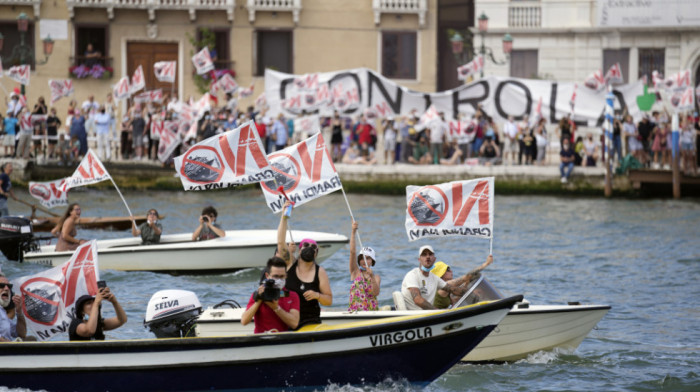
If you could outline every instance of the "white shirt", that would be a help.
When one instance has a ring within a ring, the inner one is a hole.
[[[418,288],[422,297],[431,304],[433,304],[435,296],[438,290],[443,288],[446,286],[446,282],[444,281],[435,274],[429,273],[427,277],[423,274],[420,268],[414,268],[413,270],[409,271],[403,279],[401,291],[407,309],[412,310],[418,310],[423,309],[417,305],[416,305],[408,288]]]
[[[95,115],[100,106],[98,102],[94,101],[87,100],[82,103],[81,107],[86,113],[86,115],[90,116]]]
[[[16,320],[12,320],[8,317],[6,312],[4,308],[0,307],[0,336],[6,339],[11,341],[18,337],[16,329]]]
[[[503,131],[505,135],[506,136],[512,139],[515,139],[518,129],[516,125],[513,121],[507,121],[504,126]]]
[[[441,119],[436,119],[431,122],[430,127],[430,143],[443,143],[443,136],[448,132],[448,126],[446,122]]]

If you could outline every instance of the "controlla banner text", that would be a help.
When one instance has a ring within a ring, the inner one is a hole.
[[[265,90],[267,102],[270,108],[267,114],[273,117],[282,112],[288,115],[314,114],[331,115],[335,109],[344,115],[356,115],[369,112],[381,117],[409,114],[414,108],[420,115],[433,104],[437,110],[445,113],[448,118],[455,118],[459,113],[474,114],[480,104],[488,114],[502,121],[511,115],[520,120],[525,115],[533,116],[538,102],[542,100],[542,114],[550,122],[554,123],[571,112],[570,100],[576,83],[513,78],[489,77],[447,91],[432,93],[417,92],[401,86],[369,69],[360,68],[334,72],[300,75],[287,74],[267,69],[265,75]],[[587,88],[579,88],[576,92],[576,105],[575,120],[580,126],[600,126],[604,121],[605,90],[597,91]],[[615,87],[613,91],[616,97],[616,111],[626,108],[635,119],[642,118],[635,97],[644,93],[642,80],[631,84]]]

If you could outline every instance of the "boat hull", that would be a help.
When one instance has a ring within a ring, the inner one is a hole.
[[[123,230],[129,230],[132,226],[132,222],[131,217],[83,217],[78,220],[77,226],[81,229],[100,229]],[[49,232],[54,228],[60,219],[60,217],[39,217],[32,219],[32,224],[34,232]],[[147,220],[147,215],[135,215],[134,219],[137,225],[139,225]]]
[[[407,381],[412,384],[426,385],[444,373],[488,334],[506,314],[511,306],[522,297],[518,296],[485,305],[421,315],[385,319],[380,322],[360,322],[341,327],[326,326],[315,331],[213,338],[155,339],[132,341],[22,343],[6,343],[0,353],[0,361],[8,365],[0,368],[0,378],[5,386],[12,388],[46,389],[53,391],[89,391],[97,389],[114,391],[189,390],[316,389],[332,383],[342,385],[374,384],[390,379]]]
[[[574,351],[588,334],[609,310],[611,306],[603,305],[531,305],[526,309],[512,309],[500,324],[481,343],[461,360],[467,362],[498,362],[519,360],[537,352],[556,349]],[[196,327],[197,336],[225,336],[251,330],[250,323],[247,327],[240,324],[241,309],[207,309],[201,317]],[[346,312],[323,311],[321,315],[323,322],[331,325],[343,323],[349,320],[373,320],[400,315],[422,313],[422,311],[385,311],[352,313]],[[210,312],[218,313],[218,317],[209,317]]]
[[[191,241],[191,234],[162,235],[160,244],[152,245],[140,245],[140,238],[131,238],[97,241],[100,269],[132,271],[149,271],[192,274],[223,273],[245,268],[262,267],[273,254],[276,248],[277,231],[273,230],[234,230],[226,232],[226,237],[205,241]],[[314,238],[320,246],[318,261],[322,261],[329,257],[347,243],[348,239],[343,235],[319,232],[293,231],[293,238]],[[39,251],[25,253],[23,261],[54,267],[62,264],[69,260],[73,252],[54,252],[54,246],[42,246]]]

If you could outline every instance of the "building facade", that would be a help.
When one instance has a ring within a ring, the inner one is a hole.
[[[620,62],[625,82],[633,81],[644,76],[651,77],[652,71],[657,70],[667,77],[681,70],[690,69],[696,86],[700,78],[700,8],[696,2],[681,0],[647,0],[641,1],[615,0],[476,0],[475,5],[475,19],[484,12],[490,20],[485,42],[486,46],[498,48],[503,35],[508,32],[513,38],[513,51],[507,64],[499,66],[487,61],[485,68],[485,74],[494,75],[550,79],[565,81],[582,81],[590,74],[599,69],[605,71],[616,62]]]
[[[5,69],[20,63],[19,58],[12,58],[12,51],[20,42],[16,19],[23,12],[31,19],[25,39],[35,55],[27,95],[30,107],[40,95],[49,98],[48,80],[72,78],[76,100],[80,102],[93,94],[100,103],[122,76],[131,76],[139,64],[143,66],[147,90],[161,88],[183,99],[202,95],[195,82],[195,72],[190,57],[199,50],[196,46],[207,36],[214,42],[212,51],[217,69],[233,71],[239,85],[246,87],[252,83],[255,87],[254,96],[240,103],[247,107],[264,89],[264,69],[269,68],[299,74],[363,67],[371,68],[411,89],[432,92],[438,90],[438,79],[444,75],[443,88],[456,85],[456,63],[449,49],[445,30],[451,26],[468,26],[472,19],[473,10],[472,1],[453,0],[92,0],[0,0],[0,30],[5,40],[0,55]],[[154,62],[177,60],[176,80],[174,84],[158,82],[153,73]],[[42,42],[48,35],[54,41],[53,50],[46,63],[42,50]],[[5,76],[0,82],[8,92],[18,84]],[[69,100],[64,98],[55,103],[60,115],[64,114]],[[105,71],[89,74],[79,71],[93,68],[96,63]]]

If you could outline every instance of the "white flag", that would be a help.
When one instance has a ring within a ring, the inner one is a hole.
[[[460,236],[465,237],[492,238],[493,228],[494,196],[494,177],[484,178],[424,186],[406,186],[406,193],[407,208],[405,225],[409,241],[430,237]]]
[[[134,103],[141,103],[152,102],[161,103],[163,99],[163,94],[162,89],[157,89],[155,90],[145,91],[139,94],[134,97]]]
[[[51,78],[48,82],[50,88],[51,94],[51,102],[53,103],[63,97],[68,97],[74,93],[74,89],[73,85],[72,80],[68,79],[64,80],[51,80]]]
[[[66,191],[72,188],[97,183],[106,180],[111,179],[111,177],[95,153],[90,149],[80,163],[78,167],[71,177],[67,177],[62,190]]]
[[[600,91],[605,85],[605,78],[603,77],[602,70],[598,68],[598,70],[591,74],[585,79],[584,84],[587,87],[593,90]]]
[[[675,112],[683,112],[687,111],[690,112],[694,111],[695,107],[694,92],[694,88],[689,86],[681,90],[676,90],[670,98],[671,104]]]
[[[129,98],[130,94],[129,78],[125,76],[120,79],[114,87],[113,92],[115,99],[119,100],[123,100]]]
[[[154,74],[157,80],[163,82],[167,82],[174,83],[175,79],[176,71],[176,61],[161,61],[154,64]]]
[[[217,87],[224,91],[226,93],[235,93],[239,86],[235,80],[232,76],[228,74],[224,74],[216,83]]]
[[[192,57],[192,61],[196,69],[196,73],[201,75],[206,73],[214,69],[213,63],[211,59],[209,51],[207,47],[206,47]]]
[[[471,75],[476,74],[482,71],[484,66],[484,60],[483,56],[479,55],[470,62],[461,66],[457,68],[458,76],[458,80],[465,80]]]
[[[428,126],[434,121],[440,118],[439,113],[437,109],[434,105],[431,105],[423,114],[420,118],[420,124],[426,127]]]
[[[143,69],[140,64],[133,75],[131,79],[130,92],[132,95],[136,92],[140,90],[145,88],[145,81],[144,76]]]
[[[59,266],[28,276],[17,279],[14,284],[22,297],[23,305],[21,310],[25,316],[27,327],[33,331],[39,340],[46,340],[59,333],[67,334],[71,321],[75,318],[75,302],[83,295],[95,296],[98,292],[97,283],[99,279],[98,255],[96,241],[92,240],[83,244],[76,249],[69,261]]]
[[[341,182],[321,133],[319,132],[314,136],[294,145],[268,155],[274,174],[275,180],[264,181],[261,185],[267,204],[274,213],[281,212],[284,202],[278,189],[281,185],[288,197],[298,206],[321,196],[326,195],[342,188]]]
[[[178,134],[180,123],[179,121],[165,121],[162,128],[160,128],[160,138],[158,148],[158,159],[162,162],[166,162],[180,143],[181,141]]]
[[[302,134],[304,138],[317,133],[321,130],[321,124],[319,115],[306,115],[308,116],[299,117],[294,120],[294,132],[297,133],[298,132]]]
[[[668,90],[675,90],[673,91],[684,90],[688,88],[688,87],[692,87],[691,77],[691,73],[689,69],[686,69],[675,74],[663,80],[662,87]]]
[[[252,84],[247,88],[245,88],[239,89],[239,99],[245,98],[250,96],[253,95],[254,91],[254,83],[250,83]]]
[[[61,179],[48,182],[29,182],[29,194],[40,201],[41,205],[47,208],[50,208],[68,205],[67,192],[62,191],[63,184],[65,183],[65,179]]]
[[[264,149],[254,122],[249,121],[239,127],[225,133],[211,137],[196,144],[190,148],[183,154],[174,159],[176,171],[179,175],[185,190],[204,190],[226,188],[273,179],[273,171],[265,154]]]
[[[13,80],[23,85],[28,86],[30,81],[30,65],[21,65],[19,66],[14,66],[9,68],[7,72],[7,76]]]

